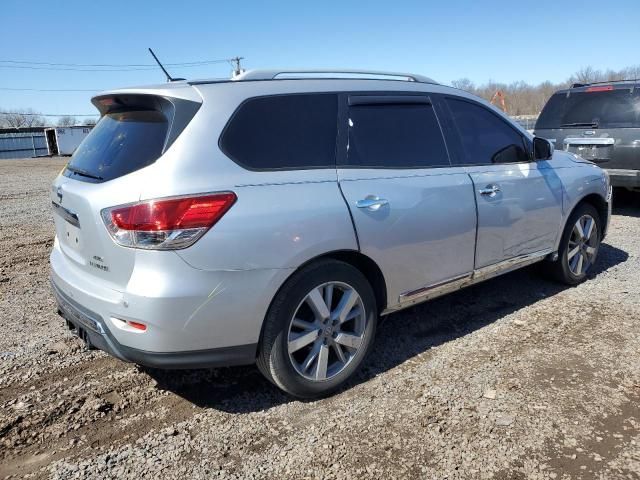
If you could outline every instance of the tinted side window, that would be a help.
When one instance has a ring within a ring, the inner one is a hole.
[[[442,134],[432,105],[426,104],[391,104],[353,105],[349,107],[349,137],[347,161],[349,165],[373,167],[400,168],[418,168],[444,166],[450,165]]]
[[[470,165],[479,164],[526,162],[530,160],[524,147],[523,136],[496,115],[484,107],[467,101],[448,98],[446,101],[452,114],[462,145],[462,157],[460,163]]]
[[[299,94],[252,98],[240,106],[223,132],[220,142],[221,149],[236,162],[249,169],[287,169],[335,166],[335,156],[337,125],[337,94]]]

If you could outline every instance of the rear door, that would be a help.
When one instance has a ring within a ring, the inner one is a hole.
[[[414,94],[357,94],[344,95],[340,120],[340,131],[338,175],[340,186],[353,218],[361,250],[381,267],[387,282],[389,306],[409,299],[423,289],[470,274],[473,266],[476,220],[474,195],[470,179],[463,169],[451,166],[440,126],[429,96]]]
[[[478,227],[475,268],[478,269],[523,255],[540,253],[552,249],[561,226],[562,212],[562,184],[553,167],[553,160],[533,162],[530,155],[530,141],[499,115],[477,102],[459,97],[447,96],[442,99],[442,108],[448,112],[447,127],[449,143],[454,151],[453,162],[464,167],[473,180],[478,213]]]

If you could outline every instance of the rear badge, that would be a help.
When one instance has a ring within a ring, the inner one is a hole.
[[[104,261],[102,257],[96,255],[95,254],[89,262],[91,266],[101,270],[107,272],[109,271],[109,267],[103,263]]]
[[[590,131],[585,131],[584,130],[583,135],[587,136],[591,136],[595,135],[596,132],[592,130]]]

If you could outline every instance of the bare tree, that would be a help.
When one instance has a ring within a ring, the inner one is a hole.
[[[90,117],[92,118],[88,118],[83,121],[83,125],[88,126],[92,126],[96,125],[98,120],[96,118]]]
[[[472,81],[467,78],[463,78],[456,80],[452,81],[452,86],[455,88],[470,92],[474,91],[475,87]]]
[[[610,71],[604,73],[599,70],[597,70],[590,66],[585,66],[587,67],[583,67],[573,74],[570,78],[571,83],[588,83],[600,81],[606,81],[608,75],[614,74],[614,72]]]
[[[66,115],[66,116],[60,116],[57,122],[57,126],[64,127],[73,126],[77,124],[77,119],[73,116]]]
[[[507,84],[491,81],[479,86],[474,85],[469,79],[465,78],[453,81],[452,86],[468,91],[489,101],[499,89],[505,95],[507,109],[510,115],[538,115],[546,102],[555,91],[563,88],[567,88],[573,83],[587,83],[599,81],[611,81],[625,79],[640,79],[640,65],[635,65],[618,71],[609,69],[603,72],[590,66],[584,67],[572,75],[565,81],[557,84],[547,81],[537,85],[531,85],[523,81]]]
[[[629,74],[630,74],[629,78],[632,79],[640,79],[640,65],[636,65],[636,66],[630,68],[630,70]]]
[[[36,112],[32,109],[26,109],[24,110],[17,110],[9,111],[0,115],[0,123],[10,128],[30,127],[41,126],[45,126],[45,120],[39,112]]]

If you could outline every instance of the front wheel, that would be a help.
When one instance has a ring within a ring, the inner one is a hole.
[[[576,208],[569,218],[565,227],[558,252],[558,259],[549,265],[550,271],[557,280],[570,285],[575,285],[584,281],[595,263],[600,245],[601,233],[601,221],[597,210],[589,204],[582,204]]]
[[[313,398],[326,395],[336,390],[359,368],[373,344],[377,319],[377,308],[372,288],[362,273],[347,263],[334,260],[325,260],[305,267],[291,277],[278,293],[266,317],[258,355],[257,364],[263,374],[276,385],[288,393],[301,398]]]

